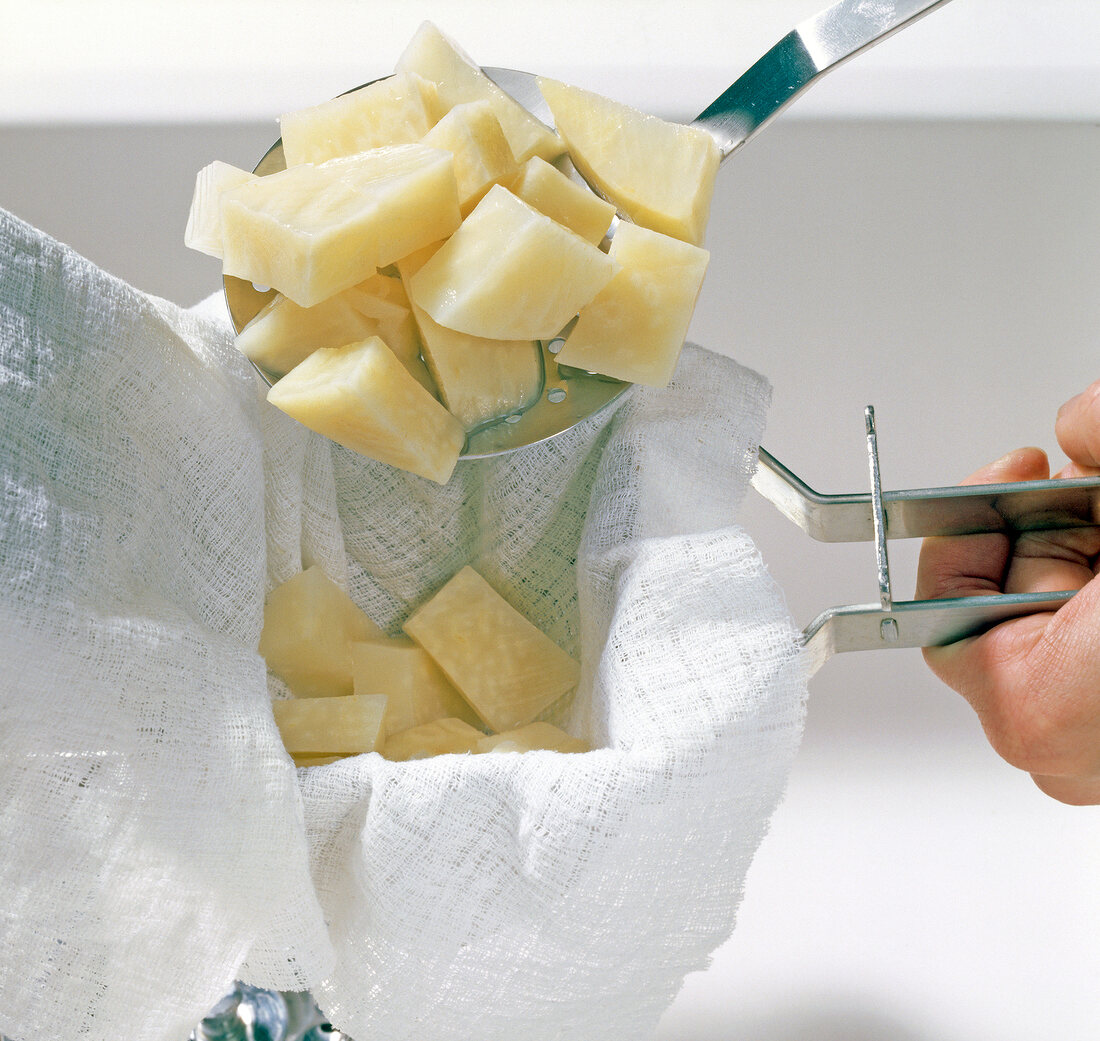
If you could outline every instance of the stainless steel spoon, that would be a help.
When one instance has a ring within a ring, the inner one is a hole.
[[[692,122],[710,132],[719,145],[723,160],[757,133],[823,75],[949,1],[943,0],[841,0],[788,33]],[[546,440],[607,409],[628,392],[632,384],[556,364],[555,354],[563,342],[560,338],[539,344],[543,366],[543,386],[537,402],[525,410],[469,434],[462,458],[471,459],[497,455]],[[532,73],[496,68],[483,69],[488,76],[540,120],[552,126],[552,117]],[[228,276],[224,278],[225,296],[233,323],[238,332],[253,318],[271,295],[246,281]],[[280,140],[266,153],[254,171],[263,175],[285,168]],[[273,375],[257,367],[265,382],[273,383]]]

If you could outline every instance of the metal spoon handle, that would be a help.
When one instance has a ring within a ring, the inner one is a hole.
[[[709,131],[718,143],[724,158],[752,137],[821,76],[947,2],[943,0],[841,0],[826,10],[798,25],[765,54],[702,113],[693,121]]]

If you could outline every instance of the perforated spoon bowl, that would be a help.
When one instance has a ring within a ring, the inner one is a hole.
[[[565,341],[560,338],[533,343],[531,350],[539,352],[541,367],[541,386],[537,399],[525,409],[468,433],[461,459],[486,458],[538,443],[560,434],[582,421],[611,407],[633,385],[612,378],[557,364],[555,355]],[[274,295],[274,291],[237,277],[226,275],[223,279],[224,294],[234,329],[239,334]],[[533,91],[540,97],[534,75],[513,70],[489,68],[484,70],[491,78]],[[285,157],[280,139],[265,154],[253,170],[261,176],[285,170]],[[269,387],[277,381],[278,375],[253,362],[253,366]]]
[[[950,0],[841,0],[789,32],[692,122],[714,136],[724,160],[755,135],[823,75],[946,3]],[[462,457],[468,459],[497,455],[549,439],[614,405],[633,385],[557,364],[555,356],[563,341],[559,338],[538,345],[543,365],[543,384],[539,398],[529,408],[469,434]],[[537,118],[552,126],[552,116],[538,88],[535,74],[514,70],[486,67],[485,73]],[[272,294],[243,280],[225,276],[225,296],[233,324],[238,332],[253,318]],[[265,175],[285,168],[280,140],[265,155],[254,171]],[[257,366],[260,375],[271,385],[277,377]]]

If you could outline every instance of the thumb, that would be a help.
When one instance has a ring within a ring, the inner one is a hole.
[[[1073,462],[1085,467],[1100,467],[1100,379],[1080,394],[1066,402],[1059,411],[1055,425],[1055,432],[1062,449]]]

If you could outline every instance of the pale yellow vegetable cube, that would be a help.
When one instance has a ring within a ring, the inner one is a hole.
[[[434,396],[438,391],[422,356],[422,346],[417,325],[410,306],[399,279],[378,274],[348,291],[354,305],[361,314],[377,321],[377,333],[414,378]]]
[[[506,185],[515,195],[549,217],[572,230],[592,244],[599,244],[607,233],[615,213],[614,206],[568,176],[556,167],[536,156],[531,158],[523,165],[518,176]]]
[[[449,329],[434,321],[423,309],[411,303],[413,315],[418,326],[423,355],[443,403],[468,431],[528,408],[539,397],[543,379],[540,347],[532,341],[486,339]],[[438,248],[438,243],[415,252],[397,263],[403,279],[411,278]]]
[[[311,306],[360,282],[402,256],[451,233],[461,222],[452,154],[418,144],[383,147],[316,165],[301,164],[222,192],[223,273],[276,289],[302,306]]]
[[[359,305],[363,310],[379,319],[386,327],[407,317],[410,310],[410,304],[401,279],[396,272],[391,275],[379,272],[355,287],[365,298],[369,297],[372,302]]]
[[[281,136],[286,166],[304,163],[320,163],[332,158],[351,155],[382,146],[418,142],[435,123],[440,113],[438,95],[434,84],[415,74],[398,74],[372,83],[317,105],[287,113],[280,117]]]
[[[460,719],[454,718],[435,721],[398,732],[387,738],[381,750],[383,757],[395,761],[405,761],[422,759],[444,754],[462,754],[475,752],[479,740],[484,736],[483,732]]]
[[[378,335],[382,338],[417,381],[434,393],[435,386],[421,356],[421,348],[416,324],[406,297],[404,306],[394,300],[389,284],[400,286],[399,280],[376,275],[309,308],[301,307],[280,294],[275,294],[237,336],[234,344],[247,357],[276,378],[282,376],[319,348],[340,346]]]
[[[426,652],[408,637],[354,643],[350,646],[355,693],[382,693],[388,697],[387,735],[444,718],[457,718],[471,724],[478,724],[478,717]]]
[[[472,567],[465,567],[405,622],[404,631],[429,653],[490,729],[500,732],[531,722],[559,698],[573,690],[579,681],[580,665],[505,600]]]
[[[696,245],[703,243],[721,153],[713,137],[700,127],[670,122],[591,92],[542,77],[538,85],[553,114],[557,130],[564,139],[576,168],[632,221]]]
[[[320,347],[338,346],[382,334],[377,317],[365,313],[355,306],[358,295],[354,287],[330,297],[309,308],[304,308],[278,293],[261,309],[236,338],[235,345],[244,355],[275,377],[285,374]]]
[[[317,350],[269,389],[268,400],[307,427],[359,453],[442,484],[449,480],[466,439],[462,425],[413,377],[379,336],[362,342]]]
[[[348,757],[344,755],[294,755],[292,758],[296,767],[302,768],[307,767],[326,765],[339,761]]]
[[[222,192],[256,179],[257,175],[220,161],[214,161],[201,169],[196,177],[196,182],[184,237],[185,246],[221,260],[223,253],[220,211],[220,200]]]
[[[561,729],[547,722],[538,721],[503,733],[483,736],[475,749],[479,753],[521,752],[539,750],[548,750],[566,753],[573,753],[589,751],[591,747],[584,740],[573,737]]]
[[[580,316],[557,357],[557,363],[596,372],[630,382],[659,387],[666,386],[675,370],[709,261],[709,253],[704,249],[635,225],[620,223],[610,246],[610,253],[623,267],[593,301],[581,310]]]
[[[273,713],[286,750],[293,756],[352,755],[381,750],[384,742],[386,698],[380,695],[350,695],[330,698],[294,698],[272,702]]]
[[[491,102],[516,160],[522,163],[534,153],[550,161],[565,151],[559,136],[547,128],[492,82],[458,45],[429,22],[424,22],[397,61],[397,72],[416,73],[437,84],[440,103],[448,110],[462,103],[487,99]]]
[[[519,169],[490,101],[486,100],[463,103],[452,108],[422,139],[423,144],[451,152],[455,158],[455,170],[458,187],[460,208],[463,214],[468,214],[493,184],[515,177]]]
[[[270,669],[284,680],[292,692],[301,697],[349,695],[353,692],[352,666],[349,642],[383,638],[381,630],[319,566],[313,565],[275,588],[266,598],[259,651]]]
[[[526,204],[501,185],[494,185],[464,222],[406,284],[410,299],[441,325],[475,336],[505,340],[552,339],[611,279],[618,265],[598,248]]]

